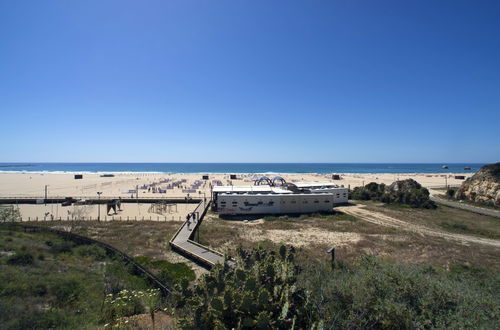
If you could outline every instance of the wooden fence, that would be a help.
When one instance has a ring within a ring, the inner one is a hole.
[[[148,270],[135,261],[132,257],[117,249],[110,245],[100,241],[76,234],[55,229],[46,227],[36,226],[10,222],[5,222],[1,225],[8,228],[10,227],[14,229],[22,229],[26,232],[43,232],[56,234],[67,240],[70,240],[78,244],[82,245],[95,244],[105,249],[108,254],[118,256],[127,264],[131,264],[136,272],[150,281],[152,285],[159,289],[163,296],[167,296],[173,292],[157,277]]]

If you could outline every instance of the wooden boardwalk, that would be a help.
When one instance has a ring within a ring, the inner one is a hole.
[[[169,243],[173,250],[209,269],[213,267],[215,264],[224,262],[224,255],[200,244],[192,240],[197,229],[198,230],[210,206],[211,200],[202,200],[194,212],[191,213],[192,217],[186,220],[180,228],[172,238]]]

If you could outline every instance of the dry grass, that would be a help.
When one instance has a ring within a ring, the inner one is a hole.
[[[251,248],[257,245],[276,249],[280,244],[295,244],[299,249],[298,260],[329,260],[325,250],[335,245],[338,259],[349,261],[359,258],[363,254],[372,254],[388,259],[411,263],[428,263],[447,267],[454,264],[467,264],[486,267],[500,268],[500,251],[496,248],[473,243],[467,244],[413,233],[398,229],[367,222],[339,212],[331,215],[316,215],[293,217],[273,217],[261,218],[253,221],[229,220],[220,219],[217,214],[209,212],[202,225],[199,234],[200,243],[222,252],[233,254],[236,247]],[[142,222],[78,222],[72,225],[74,232],[106,242],[133,256],[146,256],[155,260],[167,260],[171,262],[185,262],[196,271],[197,275],[202,274],[204,270],[168,249],[168,242],[179,226],[179,222]],[[497,219],[447,207],[440,207],[436,210],[423,210],[393,206],[385,206],[379,203],[367,202],[367,208],[406,221],[446,231],[441,223],[463,223],[477,231],[480,229],[495,233],[499,232]],[[66,223],[48,222],[44,224],[60,228],[69,225]]]
[[[500,219],[495,217],[488,216],[475,213],[442,205],[438,205],[437,210],[419,209],[393,204],[384,204],[373,202],[363,202],[368,210],[379,212],[383,214],[409,222],[426,226],[426,227],[438,229],[456,233],[471,235],[494,239],[500,239]]]
[[[71,229],[71,232],[95,239],[111,245],[133,257],[144,256],[154,260],[165,260],[173,263],[184,262],[195,271],[197,276],[207,271],[173,251],[172,252],[168,244],[169,241],[178,229],[181,224],[180,222],[136,221],[111,221],[107,222],[87,221],[52,221],[48,222],[36,222],[32,224],[39,225],[49,226],[55,229],[63,230],[67,230]]]
[[[330,257],[325,251],[335,245],[338,259],[349,261],[355,260],[363,254],[376,255],[386,259],[409,263],[427,263],[447,267],[456,264],[466,264],[487,267],[500,268],[500,250],[478,244],[465,244],[440,238],[426,236],[389,227],[374,224],[359,220],[345,214],[338,213],[333,215],[325,216],[315,215],[298,217],[266,218],[245,222],[219,219],[214,213],[205,219],[200,231],[200,242],[217,250],[232,254],[237,246],[245,248],[251,248],[258,244],[264,247],[276,248],[282,244],[292,244],[302,239],[302,244],[298,244],[298,260],[304,262],[314,260],[328,261]],[[396,209],[388,208],[378,205],[369,205],[372,207],[385,210],[398,218],[406,220],[409,212],[420,224],[427,224],[428,219],[419,215],[433,210],[424,211],[411,209]],[[442,216],[453,217],[457,212],[450,208],[443,209],[439,208],[436,212]],[[335,236],[327,236],[332,233],[352,235],[351,240],[343,241],[335,240]],[[325,240],[321,237],[333,237],[331,241]],[[318,235],[318,231],[322,231],[324,235]],[[482,221],[491,221],[491,219],[482,219]],[[309,232],[317,236],[308,236]]]

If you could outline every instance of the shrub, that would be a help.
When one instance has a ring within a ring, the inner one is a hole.
[[[70,304],[78,300],[83,288],[79,281],[73,279],[69,279],[61,282],[55,285],[52,290],[58,301],[61,305],[66,304]]]
[[[90,257],[94,259],[95,260],[101,261],[105,259],[106,257],[106,251],[102,248],[100,246],[94,245],[82,245],[74,248],[73,247],[73,252],[77,255],[83,257]]]
[[[322,320],[325,328],[344,329],[378,329],[382,328],[401,329],[444,328],[488,328],[493,325],[498,315],[498,290],[480,288],[477,283],[477,275],[464,269],[460,269],[460,276],[456,276],[454,272],[449,272],[425,265],[409,265],[385,262],[373,257],[365,256],[359,263],[333,270],[322,264],[315,264],[305,268],[304,272],[300,278],[300,282],[311,294],[312,311]],[[498,275],[490,276],[485,287],[490,287],[498,282]]]
[[[14,207],[7,207],[4,206],[0,207],[0,222],[11,222],[20,221],[21,219],[21,214],[18,208]]]
[[[57,328],[62,329],[68,328],[70,325],[70,320],[68,316],[63,311],[52,309],[45,311],[33,311],[29,313],[25,313],[22,317],[18,318],[10,324],[9,328],[14,329],[53,329]]]
[[[383,202],[388,204],[392,203],[409,205],[416,208],[421,208],[434,209],[437,207],[435,203],[429,199],[429,193],[427,189],[423,187],[417,182],[411,179],[407,179],[409,180],[397,181],[389,186],[372,182],[363,187],[357,187],[352,191],[351,196],[352,199],[363,200],[374,200]]]
[[[186,263],[172,263],[168,261],[164,260],[158,260],[154,261],[149,258],[145,256],[139,256],[134,258],[137,262],[144,266],[155,270],[158,272],[158,276],[162,282],[169,286],[179,283],[183,280],[192,281],[197,277],[194,272]]]
[[[179,283],[183,280],[193,281],[196,277],[194,272],[189,266],[184,263],[171,263],[167,261],[163,261],[160,267],[159,278],[166,284],[170,286]]]
[[[22,251],[10,256],[7,260],[7,264],[11,265],[24,266],[31,265],[34,263],[34,259],[33,255],[27,252]]]
[[[58,240],[52,241],[48,240],[47,242],[46,240],[46,244],[51,247],[51,251],[56,254],[63,253],[70,253],[75,245],[73,242],[64,240]]]

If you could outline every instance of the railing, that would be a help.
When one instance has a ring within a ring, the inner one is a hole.
[[[121,196],[102,196],[99,198],[95,196],[82,196],[75,195],[71,196],[52,196],[46,198],[42,196],[12,196],[0,197],[0,203],[18,203],[22,204],[24,202],[36,203],[38,201],[43,201],[42,204],[57,203],[65,202],[67,197],[70,197],[77,200],[81,200],[97,202],[104,202],[108,200],[120,200],[127,203],[136,202],[142,203],[154,201],[168,201],[180,203],[199,203],[203,200],[202,196],[191,197],[181,196],[168,196],[158,197],[154,196],[150,197],[138,197],[140,198]]]
[[[111,216],[112,217],[104,216],[100,218],[94,217],[78,217],[78,219],[72,218],[68,216],[64,217],[58,216],[60,217],[29,217],[20,219],[21,222],[28,222],[51,221],[100,221],[104,222],[115,221],[156,221],[160,222],[161,221],[165,222],[170,221],[182,221],[182,216],[155,216],[157,217],[151,216],[126,216],[128,217],[121,216],[117,217]]]
[[[438,189],[453,188],[457,188],[461,186],[461,184],[448,184],[447,186],[445,185],[430,186],[426,186],[425,188],[432,189]]]
[[[192,244],[218,256],[223,257],[221,253],[211,249],[208,247],[200,244],[196,242],[191,239],[195,234],[199,227],[211,204],[211,200],[209,198],[208,202],[204,200],[200,202],[200,203],[192,213],[195,213],[199,214],[194,227],[190,234],[185,242],[191,244]],[[173,236],[169,242],[170,247],[179,253],[192,259],[205,267],[209,268],[214,267],[215,263],[183,247],[175,242],[179,234],[184,228],[187,224],[187,220],[176,232]]]
[[[106,243],[80,235],[51,228],[23,224],[10,222],[5,222],[1,225],[8,226],[15,226],[24,228],[25,232],[27,230],[38,231],[56,234],[63,237],[64,239],[71,240],[79,244],[95,244],[100,246],[106,250],[108,254],[112,254],[120,256],[122,260],[133,265],[136,270],[145,277],[156,287],[161,291],[164,296],[173,293],[162,281],[149,271],[134,260],[134,259],[123,252]]]

